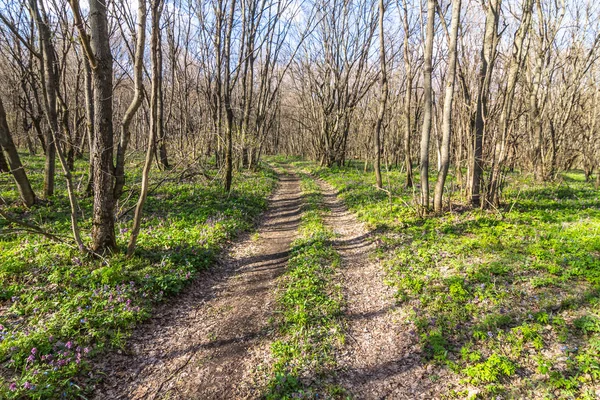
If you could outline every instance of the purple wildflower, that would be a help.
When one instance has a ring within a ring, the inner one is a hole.
[[[11,391],[15,391],[17,390],[17,386],[15,382],[12,382],[9,386],[9,390]]]

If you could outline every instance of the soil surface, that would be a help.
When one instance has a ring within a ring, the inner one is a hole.
[[[200,274],[184,292],[172,300],[158,307],[153,317],[134,332],[124,352],[110,354],[96,366],[107,376],[96,391],[96,399],[236,399],[259,398],[265,383],[262,369],[270,364],[270,344],[275,335],[271,321],[273,315],[277,278],[285,272],[291,244],[296,237],[301,215],[301,191],[298,177],[285,173],[255,234],[247,234],[235,242],[214,268]],[[424,367],[417,338],[407,325],[401,309],[396,307],[392,289],[385,284],[383,268],[373,256],[376,245],[374,237],[343,204],[332,187],[323,181],[317,181],[323,191],[326,224],[336,234],[333,244],[343,260],[339,277],[346,303],[347,335],[346,345],[337,354],[338,368],[327,378],[342,387],[355,399],[431,399],[441,392],[436,382],[445,372],[432,366]]]
[[[285,271],[291,243],[296,238],[301,212],[301,194],[298,177],[282,173],[279,186],[270,200],[270,205],[255,234],[242,237],[228,249],[228,254],[221,259],[218,266],[200,274],[184,292],[171,301],[157,308],[153,317],[134,332],[125,351],[107,356],[98,367],[107,376],[96,391],[96,399],[223,399],[254,398],[260,395],[251,381],[256,374],[254,370],[264,357],[265,342],[269,342],[276,279]]]
[[[337,356],[338,366],[334,380],[356,399],[399,399],[436,398],[437,391],[429,377],[440,372],[426,369],[422,362],[422,355],[415,336],[402,321],[401,312],[394,306],[393,289],[384,283],[384,270],[373,254],[376,244],[371,234],[357,218],[347,210],[333,188],[325,182],[319,181],[324,198],[325,206],[332,211],[325,216],[325,223],[337,235],[333,245],[342,258],[341,275],[341,284],[346,303],[347,337],[346,344]]]

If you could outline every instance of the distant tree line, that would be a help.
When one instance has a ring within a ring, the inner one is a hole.
[[[222,176],[224,189],[230,191],[235,170],[255,168],[263,155],[279,153],[307,156],[326,166],[343,165],[353,158],[374,166],[377,186],[383,187],[381,168],[395,164],[406,172],[406,187],[417,185],[412,170],[419,170],[420,206],[442,212],[444,189],[450,173],[473,206],[496,207],[501,203],[506,172],[516,170],[533,174],[538,181],[554,180],[559,172],[575,167],[583,169],[587,180],[600,166],[598,135],[600,5],[579,0],[525,0],[518,2],[495,0],[377,0],[190,0],[90,1],[84,4],[76,0],[0,0],[0,172],[11,172],[22,202],[29,207],[55,194],[55,175],[60,172],[66,179],[74,239],[81,250],[101,254],[116,249],[115,216],[126,191],[132,187],[124,178],[133,153],[146,154],[128,251],[134,251],[153,164],[168,170],[176,160],[215,166]],[[17,150],[45,154],[44,188],[35,194]],[[93,196],[93,223],[89,247],[80,239],[78,202],[82,196]],[[76,158],[89,159],[85,185],[77,185],[72,176]],[[429,172],[434,168],[438,172],[434,189],[430,190]]]

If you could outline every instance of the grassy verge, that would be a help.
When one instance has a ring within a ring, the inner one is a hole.
[[[322,197],[318,186],[308,175],[303,175],[301,184],[305,204],[300,227],[300,236],[293,244],[287,272],[282,279],[277,301],[279,312],[278,326],[281,338],[272,344],[272,353],[275,360],[273,374],[266,398],[271,399],[312,398],[322,391],[332,394],[336,391],[335,387],[327,385],[320,381],[322,373],[332,368],[335,362],[333,351],[344,339],[341,327],[342,299],[340,287],[334,281],[335,273],[340,261],[338,256],[329,241],[333,233],[324,226],[322,218]]]
[[[239,231],[250,229],[257,216],[266,208],[268,196],[274,187],[276,179],[272,172],[265,170],[255,173],[239,173],[231,196],[224,192],[217,181],[201,181],[196,178],[180,181],[173,172],[154,172],[153,179],[166,181],[148,199],[137,252],[133,258],[125,259],[121,254],[110,257],[105,262],[83,258],[69,246],[51,242],[41,237],[16,232],[8,233],[13,227],[0,220],[0,256],[2,260],[0,264],[0,398],[70,398],[86,394],[96,378],[90,367],[90,359],[111,347],[122,347],[133,326],[150,315],[153,304],[179,291],[201,270],[210,266],[222,245]],[[13,207],[10,212],[47,230],[68,237],[69,233],[69,211],[67,199],[63,195],[64,183],[59,179],[55,198],[28,211]],[[41,171],[31,176],[38,192],[42,183],[43,158],[24,156],[29,171]],[[118,222],[118,245],[124,248],[128,239],[129,219]],[[91,199],[82,199],[83,230],[90,232]],[[5,199],[15,195],[7,178],[0,188],[0,192]],[[76,171],[77,180],[84,176],[85,163],[81,162]],[[128,182],[135,182],[140,171],[135,170]]]
[[[435,365],[430,380],[444,380],[448,397],[488,397],[499,395],[515,398],[573,398],[590,399],[600,397],[600,195],[579,173],[565,174],[559,182],[540,186],[523,177],[513,176],[506,191],[507,208],[492,212],[469,210],[420,219],[407,205],[411,203],[412,191],[403,190],[404,175],[397,171],[390,171],[389,178],[392,200],[386,193],[375,190],[373,172],[364,173],[361,168],[321,169],[304,164],[336,187],[347,206],[376,231],[382,244],[378,250],[387,270],[387,282],[396,288],[397,299],[406,328],[420,339],[427,362]]]

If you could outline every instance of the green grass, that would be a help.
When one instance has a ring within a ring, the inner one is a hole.
[[[384,175],[384,183],[393,195],[375,190],[373,172],[363,173],[361,168],[319,169],[310,164],[295,163],[319,174],[336,188],[348,207],[377,232],[381,244],[377,251],[387,271],[387,283],[395,288],[401,319],[406,321],[406,328],[419,338],[425,357],[424,362],[434,363],[451,371],[446,396],[462,398],[474,393],[483,398],[499,395],[518,398],[597,398],[600,382],[600,194],[576,172],[568,173],[558,182],[545,185],[535,184],[526,177],[511,176],[505,195],[506,208],[489,212],[469,210],[421,218],[413,207],[413,191],[403,189],[404,175],[395,169]],[[453,193],[455,206],[459,198]]]
[[[287,273],[282,277],[280,290],[277,299],[279,317],[277,321],[280,338],[272,344],[271,349],[275,361],[266,399],[314,398],[321,392],[330,394],[339,388],[320,383],[320,376],[335,366],[334,349],[343,342],[341,313],[342,301],[341,290],[334,278],[340,261],[339,256],[330,244],[332,233],[323,223],[322,214],[327,211],[322,209],[322,197],[318,186],[308,175],[302,175],[302,188],[304,205],[300,228],[300,237],[293,243]]]
[[[272,171],[265,169],[255,173],[243,172],[237,173],[233,192],[229,195],[223,191],[219,182],[195,178],[179,181],[177,173],[153,171],[152,180],[168,179],[147,199],[136,255],[129,260],[119,254],[107,258],[107,262],[83,257],[70,246],[52,242],[42,237],[15,232],[15,228],[0,219],[0,257],[0,398],[68,398],[87,394],[89,385],[97,378],[90,369],[90,360],[109,348],[122,347],[135,324],[149,316],[155,303],[179,291],[201,270],[210,266],[224,243],[240,231],[250,229],[258,216],[266,207],[268,197],[275,185],[276,177]],[[56,234],[68,237],[70,230],[68,201],[64,194],[65,182],[57,176],[57,196],[27,211],[16,207],[9,208],[11,213]],[[42,157],[22,156],[36,191],[41,192],[43,164]],[[89,241],[91,199],[83,198],[81,202],[84,240]],[[131,224],[130,217],[118,222],[117,242],[120,248],[125,249]],[[17,196],[8,175],[0,176],[0,193],[5,199],[14,200]],[[75,180],[84,178],[86,163],[81,161],[76,164]],[[139,166],[131,165],[128,182],[139,182]],[[138,198],[136,193],[121,207],[125,211]]]

